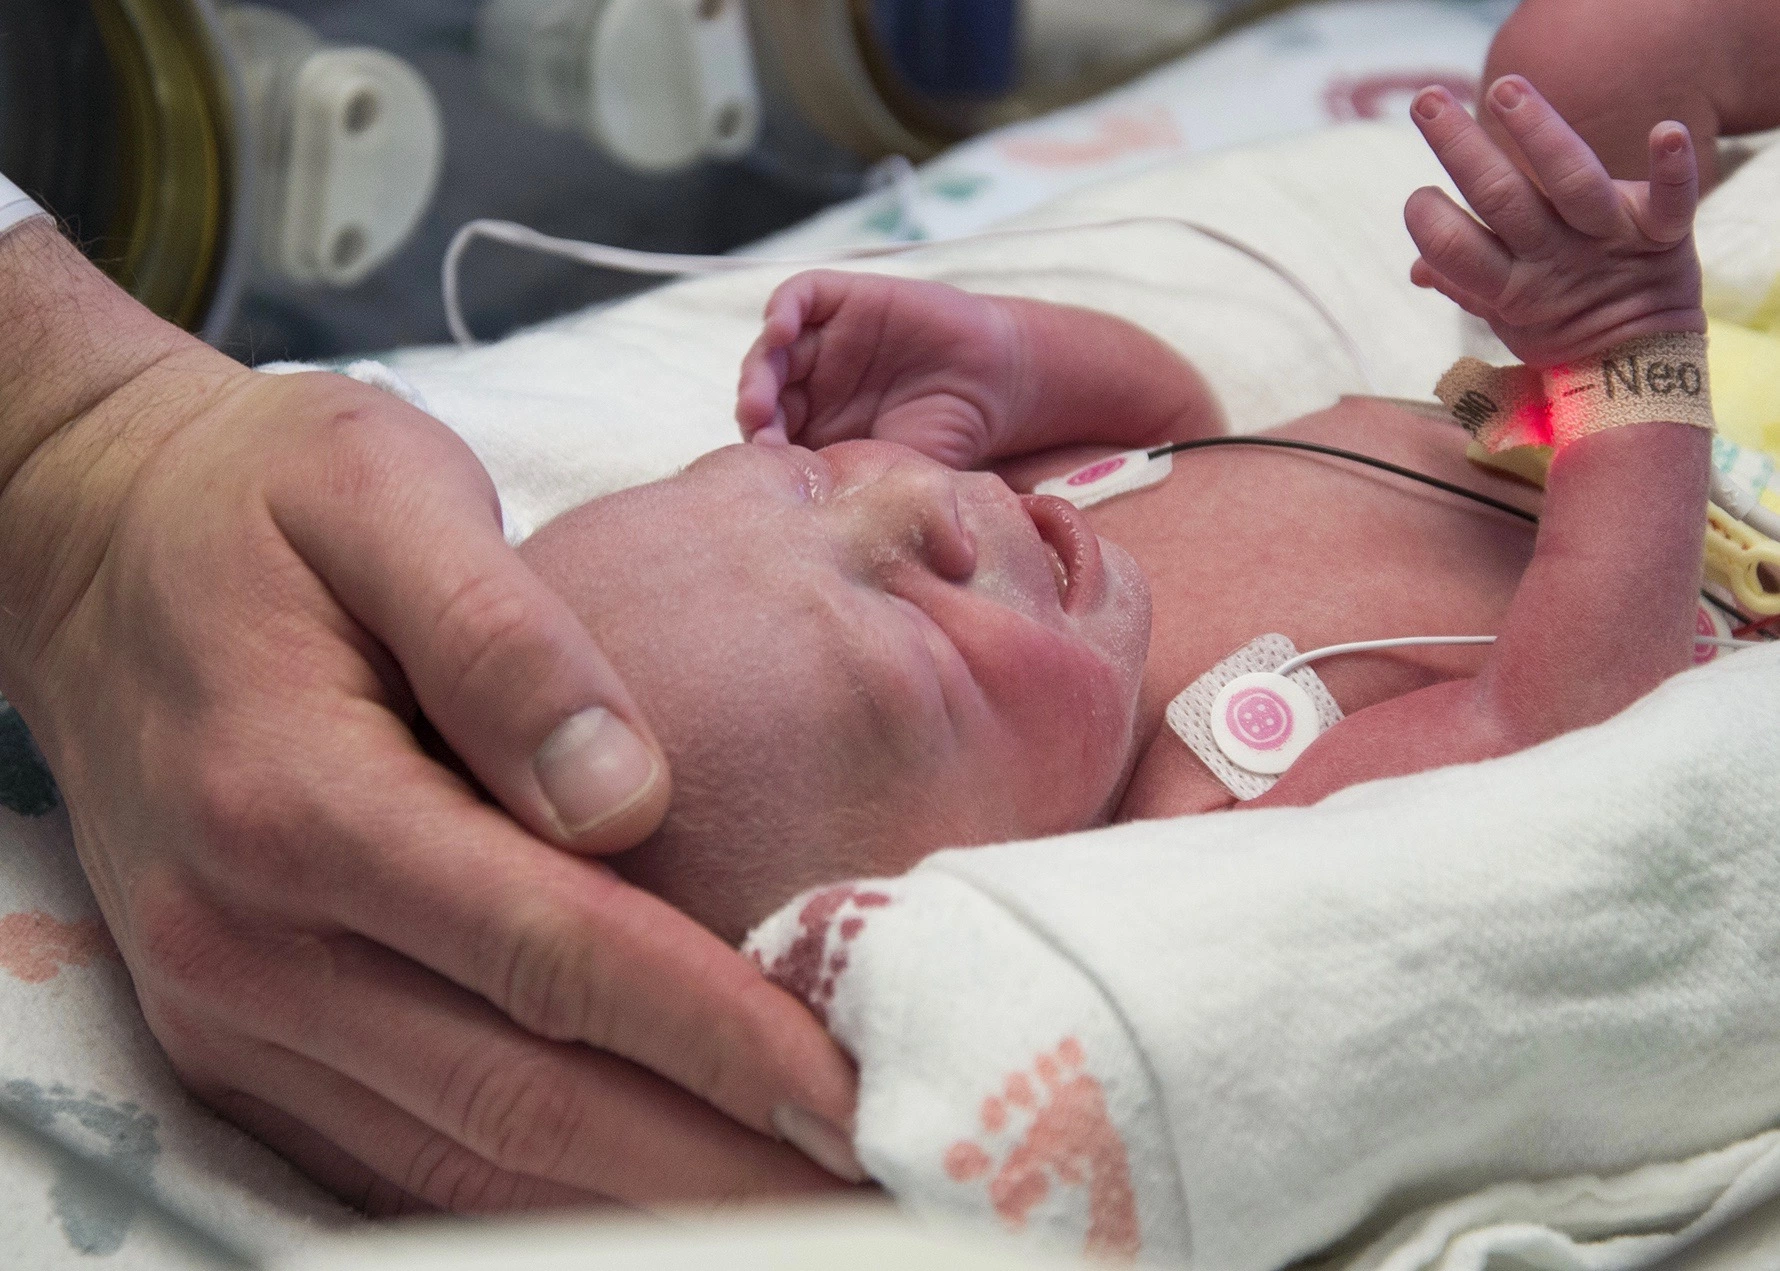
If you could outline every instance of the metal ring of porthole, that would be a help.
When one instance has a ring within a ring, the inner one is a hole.
[[[90,0],[117,84],[117,119],[120,132],[120,173],[110,259],[102,261],[117,280],[156,313],[213,339],[220,337],[237,300],[250,235],[248,133],[239,113],[240,95],[216,17],[206,0]]]

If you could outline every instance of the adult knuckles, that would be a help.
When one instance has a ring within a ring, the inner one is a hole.
[[[585,1121],[584,1090],[569,1078],[558,1055],[516,1060],[510,1055],[478,1051],[462,1058],[448,1078],[441,1098],[458,1140],[479,1157],[504,1170],[553,1178],[582,1142]]]
[[[497,935],[508,942],[497,1005],[521,1028],[550,1040],[582,1042],[600,1049],[609,1049],[614,1039],[616,1010],[596,971],[596,951],[590,947],[585,930],[554,915],[546,914],[529,919],[519,919],[517,936],[510,925]]]
[[[440,679],[434,684],[417,686],[426,705],[446,718],[465,712],[480,713],[486,703],[501,702],[510,718],[515,704],[548,682],[558,663],[555,649],[535,633],[548,627],[552,618],[536,599],[505,578],[479,573],[464,580],[447,598],[432,629],[437,632],[436,653]]]
[[[223,923],[194,887],[158,872],[140,879],[132,891],[129,928],[132,939],[125,955],[142,998],[159,1002],[159,1016],[172,1022],[189,1054],[200,1038],[189,1011],[191,1003],[233,1002],[241,997],[241,955]],[[186,1003],[184,1011],[174,1003]]]
[[[293,771],[275,738],[223,725],[195,748],[203,760],[188,767],[190,806],[201,859],[195,863],[215,884],[268,901],[309,893],[304,890],[329,858],[327,838],[300,773]]]

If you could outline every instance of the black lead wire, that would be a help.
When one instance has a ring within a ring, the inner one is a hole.
[[[1202,449],[1241,446],[1306,452],[1344,460],[1379,470],[1465,498],[1535,525],[1540,522],[1537,515],[1472,489],[1371,456],[1323,444],[1290,439],[1250,436],[1208,438],[1166,445],[1147,451],[1150,459]],[[1734,608],[1729,610],[1744,626],[1753,621]],[[1722,608],[1726,607],[1702,589],[1701,596]]]
[[[1360,464],[1460,496],[1534,524],[1539,523],[1536,515],[1475,490],[1374,457],[1318,443],[1278,438],[1241,436],[1209,438],[1166,445],[1147,452],[1151,459],[1201,449],[1235,446],[1268,448],[1309,452]]]

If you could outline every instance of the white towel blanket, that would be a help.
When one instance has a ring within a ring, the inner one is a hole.
[[[1492,1254],[1518,1253],[1540,1269],[1643,1267],[1780,1190],[1780,979],[1780,852],[1772,793],[1780,768],[1780,649],[1745,652],[1677,679],[1611,723],[1507,759],[1352,789],[1313,809],[1222,814],[937,856],[900,879],[835,887],[799,900],[757,931],[751,947],[770,973],[815,1004],[861,1065],[858,1146],[867,1168],[909,1207],[977,1216],[1082,1249],[1227,1271],[1272,1269],[1341,1242],[1357,1267],[1483,1269]]]

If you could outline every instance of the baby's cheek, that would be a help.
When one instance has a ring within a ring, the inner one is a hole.
[[[992,665],[979,665],[979,679],[995,710],[1003,748],[996,778],[1010,794],[1023,837],[1084,828],[1102,811],[1125,769],[1132,742],[1134,696],[1121,673],[1083,645],[1051,631],[1029,627],[1003,643]]]

